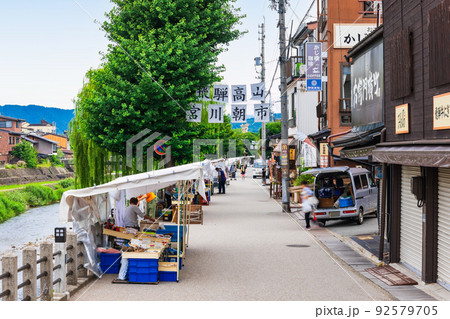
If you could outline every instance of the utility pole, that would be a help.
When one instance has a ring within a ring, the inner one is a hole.
[[[287,100],[286,57],[285,30],[286,32],[285,21],[285,2],[288,0],[278,0],[279,26],[279,35],[280,55],[279,59],[280,71],[281,106],[281,118],[282,122],[281,127],[281,144],[282,142],[281,155],[282,181],[282,206],[283,212],[290,213],[290,205],[289,186],[290,182],[289,171],[289,154],[288,131],[288,115]],[[272,4],[275,6],[276,0],[272,0]]]
[[[264,83],[264,87],[265,85],[265,26],[264,22],[258,27],[262,30],[259,34],[261,35],[260,41],[261,39],[261,68],[262,66],[261,73],[261,82]],[[262,155],[263,167],[266,167],[266,123],[262,121]],[[265,101],[265,93],[261,101],[264,105]],[[263,182],[266,178],[262,178]]]

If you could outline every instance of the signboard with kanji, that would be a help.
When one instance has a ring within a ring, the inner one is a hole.
[[[254,107],[254,119],[255,123],[258,122],[269,122],[270,120],[270,111],[269,104],[255,104]]]
[[[404,105],[400,105],[395,108],[395,133],[398,134],[404,134],[409,133],[409,104],[402,104]]]
[[[202,104],[191,104],[189,108],[186,112],[186,120],[189,122],[197,122],[197,123],[201,122],[201,116],[202,108]]]
[[[198,89],[196,92],[196,96],[199,102],[200,101],[209,101],[210,99],[210,87],[203,87],[205,88]]]
[[[356,23],[352,24],[340,23],[342,24],[334,23],[334,48],[351,48],[358,43],[370,33],[377,28],[377,24]]]
[[[245,85],[232,85],[231,88],[231,102],[236,102],[238,103],[247,101],[247,86]]]
[[[433,130],[450,129],[450,93],[440,95],[433,97]]]
[[[320,143],[320,167],[328,167],[329,165],[328,160],[329,156],[328,145],[327,143]]]
[[[229,93],[229,89],[227,85],[214,85],[213,90],[213,99],[214,101],[219,102],[228,103]]]
[[[309,42],[305,44],[306,48],[306,79],[307,91],[322,91],[322,43]]]
[[[265,90],[265,84],[263,83],[258,83],[254,84],[251,84],[251,96],[250,100],[260,100],[260,101],[264,100]]]
[[[231,107],[231,123],[246,123],[247,120],[246,115],[246,111],[247,105],[243,104],[245,105],[232,104]]]
[[[208,122],[211,123],[223,123],[224,113],[223,115],[225,106],[221,104],[210,104],[208,110]]]

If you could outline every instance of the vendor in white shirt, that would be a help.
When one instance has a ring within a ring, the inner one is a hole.
[[[128,228],[134,228],[139,230],[138,218],[136,217],[140,216],[142,218],[149,220],[153,222],[156,220],[152,218],[151,218],[143,213],[139,208],[138,205],[139,202],[137,198],[133,197],[130,200],[130,204],[125,210],[124,219],[123,219],[125,227]]]

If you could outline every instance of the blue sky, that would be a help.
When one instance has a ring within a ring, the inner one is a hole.
[[[76,0],[86,11],[81,10],[74,0],[15,0],[13,1],[0,1],[0,105],[9,104],[18,104],[22,105],[35,104],[51,107],[73,108],[73,100],[82,86],[85,73],[91,68],[97,68],[101,62],[100,51],[106,51],[108,43],[103,31],[93,22],[89,15],[100,21],[104,21],[104,13],[112,9],[112,3],[108,0]],[[266,30],[266,59],[267,63],[266,86],[270,85],[278,56],[278,14],[269,8],[269,0],[238,0],[236,4],[247,16],[239,28],[250,31],[242,38],[230,44],[228,51],[220,56],[219,63],[224,64],[228,70],[223,75],[225,84],[246,84],[257,83],[254,60],[260,53],[260,43],[258,39],[258,24],[262,23],[265,16]],[[287,15],[287,27],[294,19],[294,31],[298,26],[299,22],[312,0],[291,0]],[[275,80],[273,100],[279,100],[278,86],[279,80]],[[297,7],[295,16],[291,11]],[[275,111],[280,108],[276,104]]]

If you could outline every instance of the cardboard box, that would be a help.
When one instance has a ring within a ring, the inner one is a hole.
[[[318,207],[321,208],[332,208],[334,204],[334,198],[319,198],[319,203]]]

